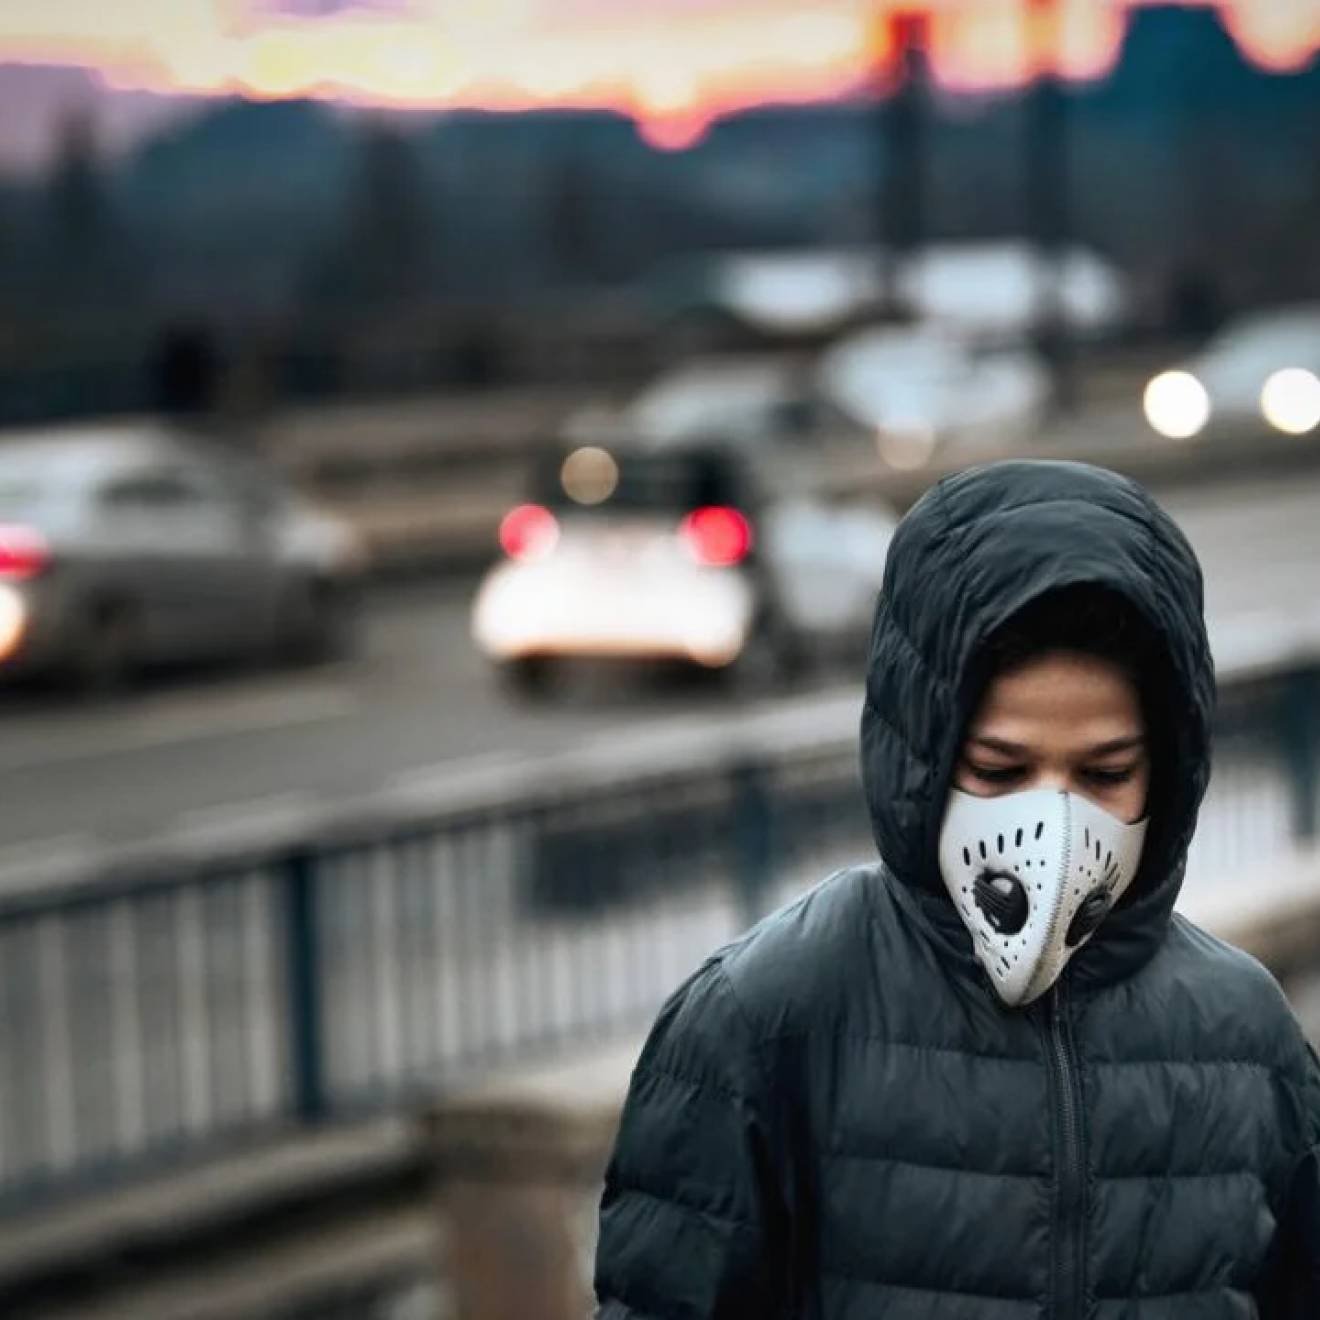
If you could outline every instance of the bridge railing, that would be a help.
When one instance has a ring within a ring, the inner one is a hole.
[[[569,1052],[646,1023],[666,993],[709,951],[834,867],[875,855],[856,770],[857,692],[849,691],[652,731],[618,746],[586,748],[510,768],[480,767],[385,808],[313,819],[289,837],[233,840],[222,856],[111,857],[96,875],[67,876],[0,893],[0,1206],[16,1208],[45,1193],[62,1192],[298,1125],[388,1109],[475,1084],[499,1066]],[[1190,864],[1188,886],[1209,890],[1314,842],[1320,813],[1320,669],[1225,674],[1213,780]]]

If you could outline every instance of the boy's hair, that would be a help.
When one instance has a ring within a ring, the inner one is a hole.
[[[1039,597],[993,633],[986,647],[989,672],[995,676],[1047,651],[1066,650],[1094,655],[1115,664],[1127,674],[1143,696],[1143,708],[1147,703],[1146,689],[1158,680],[1164,661],[1164,648],[1154,629],[1124,597],[1108,589],[1084,585],[1059,589]]]

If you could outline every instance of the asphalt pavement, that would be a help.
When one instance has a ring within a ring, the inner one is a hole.
[[[0,880],[99,854],[107,844],[222,836],[238,822],[294,820],[311,805],[390,793],[479,767],[485,772],[536,753],[625,738],[637,727],[726,710],[735,697],[717,683],[570,689],[555,703],[527,707],[503,693],[472,648],[467,634],[468,588],[417,583],[378,595],[368,607],[362,653],[352,660],[304,671],[195,674],[174,677],[141,692],[94,705],[12,692],[0,701]],[[1320,473],[1207,488],[1163,497],[1201,554],[1207,577],[1207,607],[1217,654],[1267,656],[1290,645],[1301,621],[1320,618]],[[813,679],[813,687],[837,689],[848,680],[837,671]]]

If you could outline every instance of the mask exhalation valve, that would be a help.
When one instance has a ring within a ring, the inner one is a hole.
[[[1002,935],[1012,935],[1018,933],[1026,923],[1028,912],[1028,899],[1024,888],[1016,876],[1008,872],[987,870],[977,876],[974,885],[974,896],[976,904],[994,931]]]
[[[1109,909],[1110,901],[1110,891],[1106,888],[1098,888],[1089,893],[1080,906],[1068,928],[1065,938],[1066,945],[1070,948],[1076,947],[1097,929]]]

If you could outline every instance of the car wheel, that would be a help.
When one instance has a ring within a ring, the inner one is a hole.
[[[279,613],[277,649],[279,658],[291,664],[316,663],[341,657],[351,652],[357,627],[356,599],[348,587],[322,580],[308,580],[288,593]]]
[[[537,700],[546,698],[553,690],[556,678],[556,669],[553,660],[542,656],[528,656],[504,662],[499,665],[497,672],[502,686],[513,696],[521,700]]]
[[[138,631],[132,611],[127,606],[102,606],[92,610],[78,637],[74,654],[70,658],[67,675],[71,685],[80,693],[89,696],[107,696],[123,691],[135,676],[142,659]]]

